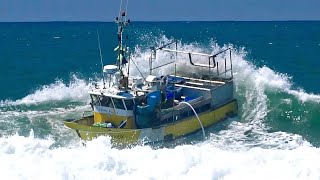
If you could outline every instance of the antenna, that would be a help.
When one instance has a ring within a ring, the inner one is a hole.
[[[122,0],[120,2],[119,15],[120,18],[122,7]]]
[[[126,14],[125,21],[127,21],[127,17],[128,13],[127,9],[128,7],[128,1],[130,0],[127,0],[126,5],[126,11],[125,9]]]
[[[104,90],[106,88],[105,85],[105,80],[103,72],[103,61],[101,48],[100,41],[99,32],[97,28],[98,45],[99,47],[100,60],[101,62],[102,71],[103,85]]]

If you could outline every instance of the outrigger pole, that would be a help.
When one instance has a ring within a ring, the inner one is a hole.
[[[101,60],[102,71],[103,85],[104,90],[106,88],[105,85],[105,80],[103,70],[104,66],[103,65],[103,61],[101,48],[100,41],[99,32],[97,28],[97,30],[98,44],[99,48],[100,62]]]

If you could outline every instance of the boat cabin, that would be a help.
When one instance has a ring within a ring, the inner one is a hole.
[[[134,127],[133,116],[134,101],[134,96],[128,93],[124,93],[121,95],[115,95],[106,93],[102,93],[98,91],[92,91],[94,92],[89,92],[91,97],[91,104],[94,114],[94,122],[98,125],[105,125],[105,123],[112,123],[108,125],[117,128],[132,128]],[[122,125],[121,127],[119,126]]]

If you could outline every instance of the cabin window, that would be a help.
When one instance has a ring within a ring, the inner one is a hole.
[[[115,108],[120,109],[125,109],[122,99],[117,99],[113,98],[113,103],[114,101]]]
[[[134,104],[133,99],[128,99],[124,100],[125,102],[125,104],[127,108],[127,110],[133,110],[133,108]]]
[[[100,106],[99,96],[95,95],[91,95],[92,103],[92,105],[96,105]]]
[[[113,108],[113,106],[111,98],[106,96],[100,96],[100,100],[101,106],[109,107]]]

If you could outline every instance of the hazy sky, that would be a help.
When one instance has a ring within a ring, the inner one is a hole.
[[[189,21],[204,20],[208,21],[215,20],[320,20],[320,0],[129,0],[128,13],[131,19],[137,21],[165,21],[184,20]],[[0,0],[0,21],[91,21],[113,21],[119,10],[120,0]]]

